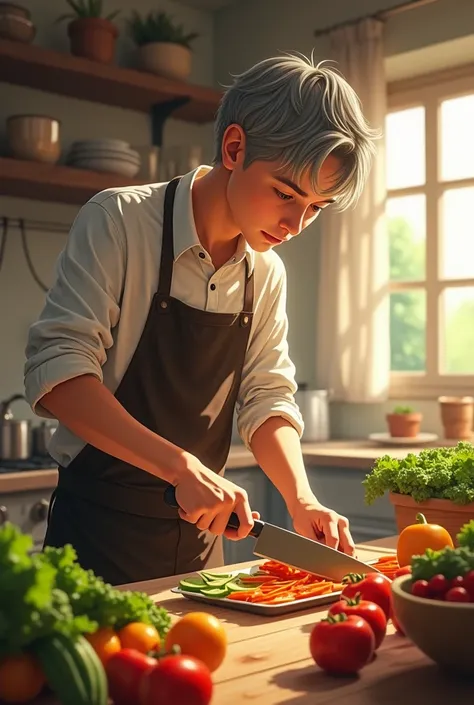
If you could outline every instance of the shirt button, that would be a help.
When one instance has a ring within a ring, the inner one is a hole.
[[[213,282],[210,286],[210,289],[214,291],[216,288],[216,286]]]
[[[199,252],[199,257],[203,259],[205,258],[205,253],[203,252]]]

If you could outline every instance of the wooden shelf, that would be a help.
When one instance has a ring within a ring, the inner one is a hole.
[[[118,175],[73,168],[61,165],[53,165],[10,158],[0,157],[0,194],[4,196],[13,196],[45,201],[84,205],[87,200],[100,191],[109,188],[143,184],[145,182]]]
[[[0,39],[0,81],[29,87],[79,99],[115,106],[142,112],[149,112],[154,105],[187,97],[190,101],[174,111],[172,117],[191,122],[202,123],[213,121],[222,94],[214,89],[166,79],[145,72],[113,65],[105,65],[69,54],[50,50],[39,46]]]

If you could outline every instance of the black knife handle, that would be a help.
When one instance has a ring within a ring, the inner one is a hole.
[[[166,504],[172,507],[179,508],[179,505],[176,499],[176,494],[175,487],[169,484],[164,493],[164,500]],[[263,521],[254,518],[254,525],[252,529],[249,533],[249,535],[257,539],[265,525]],[[238,529],[240,525],[239,516],[233,512],[230,516],[227,524],[227,528],[234,529]]]

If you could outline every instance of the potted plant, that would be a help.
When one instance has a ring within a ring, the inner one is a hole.
[[[120,13],[119,9],[103,17],[103,0],[65,0],[73,12],[59,17],[57,21],[71,20],[68,26],[68,35],[70,40],[71,54],[87,58],[105,64],[111,63],[114,59],[116,42],[119,30],[112,20]]]
[[[143,17],[135,10],[127,23],[129,35],[138,47],[139,64],[141,69],[175,80],[187,80],[191,70],[191,42],[199,36],[196,32],[186,33],[182,25],[175,24],[168,14],[162,11],[150,12]]]
[[[401,459],[385,455],[377,459],[372,469],[362,483],[365,488],[365,500],[368,505],[388,493],[389,500],[394,506],[397,528],[400,533],[405,527],[416,523],[416,515],[422,512],[429,523],[439,524],[448,530],[454,542],[461,527],[474,516],[474,445],[461,441],[456,446],[425,449],[417,453],[409,453],[405,458]]]
[[[415,438],[419,433],[423,414],[414,412],[412,408],[408,406],[400,406],[395,407],[392,413],[387,413],[386,418],[390,435],[394,437]]]

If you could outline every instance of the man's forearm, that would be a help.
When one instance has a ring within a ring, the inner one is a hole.
[[[250,443],[252,451],[259,465],[281,494],[291,515],[292,508],[297,501],[313,495],[306,473],[298,432],[287,420],[281,417],[271,417],[262,424],[253,435]]]
[[[115,457],[142,469],[175,485],[184,461],[184,451],[146,428],[131,416],[108,389],[97,379],[90,375],[83,375],[72,379],[58,385],[41,399],[41,404],[62,424],[87,443]]]

